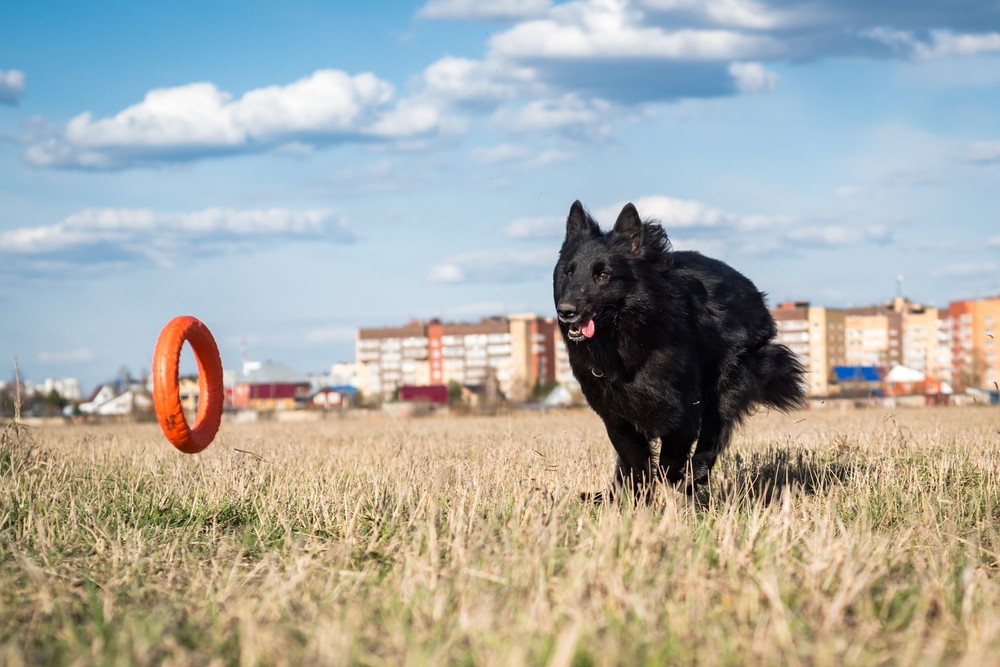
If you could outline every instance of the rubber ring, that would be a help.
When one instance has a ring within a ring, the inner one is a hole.
[[[221,422],[224,400],[223,368],[217,345],[209,329],[199,320],[190,316],[179,316],[170,321],[159,334],[153,357],[153,402],[158,421],[165,436],[180,451],[191,454],[201,452],[213,441]],[[180,352],[185,341],[190,344],[197,362],[199,374],[199,399],[194,428],[188,428],[181,403],[178,380]]]

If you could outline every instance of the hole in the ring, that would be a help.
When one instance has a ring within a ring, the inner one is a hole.
[[[199,399],[198,370],[196,358],[190,345],[186,341],[182,347],[179,359],[178,384],[182,406],[188,418],[190,424],[197,410]]]

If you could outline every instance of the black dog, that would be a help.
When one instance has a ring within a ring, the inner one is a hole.
[[[804,405],[805,370],[788,347],[774,343],[777,327],[765,304],[764,295],[745,277],[724,263],[693,252],[672,251],[666,232],[657,224],[642,220],[631,202],[623,208],[612,231],[603,233],[578,200],[571,206],[564,240],[554,274],[554,296],[561,331],[567,346],[571,366],[591,407],[601,416],[619,458],[611,491],[583,496],[598,502],[615,496],[625,486],[631,487],[638,497],[647,497],[653,472],[650,441],[660,438],[659,472],[673,485],[686,479],[685,490],[704,482],[738,425],[758,403],[784,411]]]

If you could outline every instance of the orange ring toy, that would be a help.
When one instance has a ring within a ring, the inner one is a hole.
[[[172,444],[184,453],[199,453],[213,441],[221,422],[224,398],[223,368],[217,345],[209,329],[199,320],[190,316],[179,316],[170,321],[161,331],[155,348],[153,360],[153,396],[154,408],[163,433]],[[194,428],[189,428],[183,413],[178,384],[179,355],[185,340],[190,344],[196,358],[199,374],[199,399]]]

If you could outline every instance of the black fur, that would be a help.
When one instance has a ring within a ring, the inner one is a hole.
[[[725,449],[735,429],[758,403],[784,411],[804,405],[805,371],[789,348],[775,343],[776,325],[765,304],[764,295],[745,277],[724,263],[693,252],[672,251],[666,232],[660,225],[641,220],[633,204],[625,205],[612,231],[603,233],[578,200],[571,207],[564,241],[554,273],[554,297],[560,325],[574,373],[590,406],[601,416],[619,458],[611,491],[585,496],[598,501],[612,497],[625,486],[631,486],[638,496],[648,497],[649,483],[656,472],[674,485],[686,479],[685,489],[706,482],[719,454]],[[659,467],[652,467],[651,440],[660,439]]]

